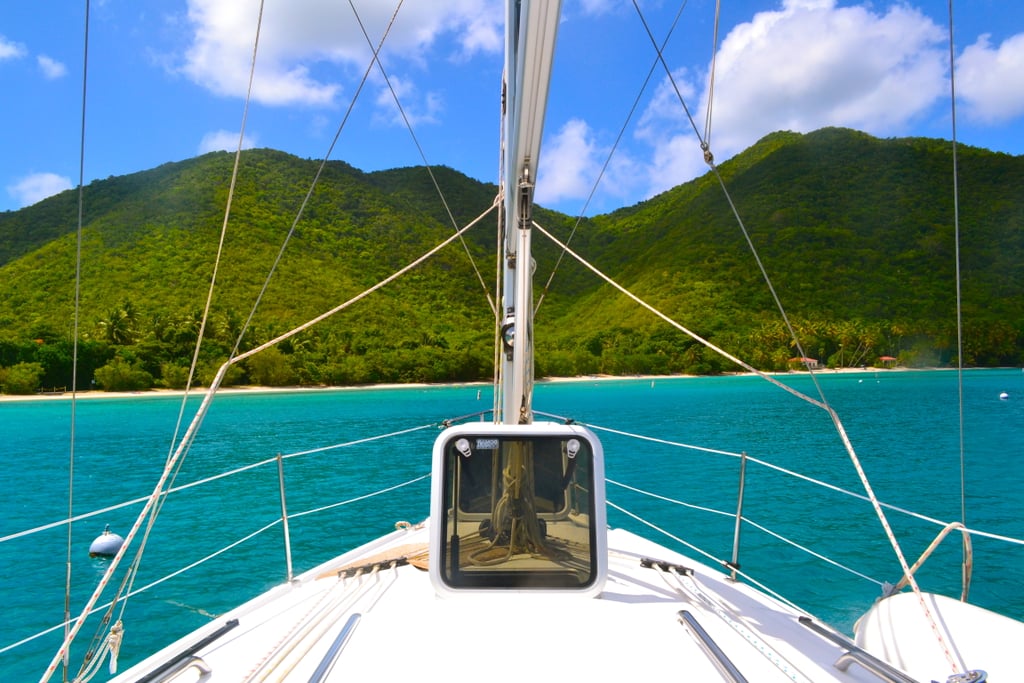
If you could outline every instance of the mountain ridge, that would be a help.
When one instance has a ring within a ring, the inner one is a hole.
[[[828,128],[810,133],[774,132],[717,168],[744,223],[744,236],[711,172],[632,206],[581,220],[536,207],[534,219],[564,240],[578,223],[572,246],[626,286],[703,336],[750,353],[763,369],[784,369],[796,350],[778,333],[775,306],[745,241],[751,240],[789,312],[811,340],[804,347],[824,362],[845,364],[849,344],[860,350],[850,357],[869,364],[882,355],[900,356],[906,364],[948,363],[955,298],[954,223],[950,144],[925,138],[878,139],[855,130]],[[209,365],[226,356],[287,235],[290,241],[242,348],[250,347],[363,291],[488,209],[498,189],[446,167],[411,167],[366,173],[340,161],[329,161],[298,222],[294,219],[320,162],[262,148],[243,153],[218,282],[225,287],[212,309],[221,329],[206,354]],[[233,154],[212,153],[133,174],[96,181],[84,188],[83,257],[80,334],[95,356],[85,375],[118,359],[163,383],[165,371],[184,364],[205,296],[228,191]],[[343,321],[282,349],[280,381],[298,384],[489,378],[493,316],[482,290],[492,285],[494,221],[490,219],[404,281],[384,289],[373,304],[357,303]],[[972,364],[1024,362],[1024,201],[1016,190],[1024,184],[1024,158],[960,146],[958,151],[964,309]],[[628,303],[572,260],[564,258],[537,314],[538,371],[542,374],[661,372],[719,372],[734,368]],[[20,211],[0,213],[0,367],[36,362],[41,346],[67,345],[71,337],[77,191],[68,191]],[[560,255],[546,240],[536,237],[537,289],[540,293]],[[43,364],[41,382],[56,383],[70,371]],[[253,381],[252,368],[244,368],[237,380]],[[405,323],[396,327],[384,320],[395,315]],[[129,330],[118,338],[115,319]]]

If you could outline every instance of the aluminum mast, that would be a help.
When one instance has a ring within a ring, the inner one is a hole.
[[[505,154],[503,162],[505,247],[504,262],[501,388],[502,394],[501,422],[508,424],[532,423],[533,355],[533,306],[532,283],[533,262],[531,250],[533,197],[556,37],[560,14],[561,0],[507,0],[505,76]]]

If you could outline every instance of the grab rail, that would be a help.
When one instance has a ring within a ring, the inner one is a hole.
[[[153,681],[165,680],[169,676],[179,672],[191,666],[198,666],[201,670],[208,669],[195,654],[239,625],[237,618],[228,621],[213,633],[181,652],[174,658],[139,679],[138,683],[149,683]]]
[[[354,613],[348,619],[339,634],[332,643],[328,651],[321,660],[313,674],[310,678],[308,683],[322,683],[333,667],[338,657],[350,638],[361,619],[361,613]]]
[[[920,683],[912,678],[885,662],[872,655],[858,646],[846,637],[819,624],[809,617],[801,616],[798,621],[816,633],[847,650],[837,660],[834,665],[839,670],[845,672],[848,668],[850,663],[855,662],[859,664],[867,670],[887,683]]]
[[[706,653],[710,656],[721,673],[734,683],[747,683],[747,680],[688,610],[680,610],[678,614],[680,623],[688,627]]]

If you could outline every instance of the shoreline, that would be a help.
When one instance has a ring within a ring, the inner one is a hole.
[[[428,383],[388,383],[346,386],[297,386],[275,387],[254,385],[223,387],[218,390],[217,394],[259,394],[343,391],[366,391],[396,389],[417,389],[446,386],[451,387],[488,387],[491,382],[476,382]],[[0,403],[27,401],[92,400],[106,399],[182,397],[186,390],[155,388],[142,391],[124,392],[110,392],[99,390],[80,391],[73,395],[71,391],[20,395],[14,394],[0,394]],[[552,377],[534,380],[536,384],[618,381],[649,381],[687,379],[698,379],[704,377],[756,377],[758,373],[740,372],[717,375],[592,375],[569,377]],[[855,368],[821,369],[813,372],[817,375],[858,374],[892,372],[953,371],[957,368]],[[811,375],[808,371],[789,371],[764,374],[776,377]],[[188,392],[190,396],[207,396],[208,387],[197,387]]]

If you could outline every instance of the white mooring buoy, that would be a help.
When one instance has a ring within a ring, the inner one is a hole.
[[[1010,395],[1006,392],[1001,392],[999,396],[1000,400],[1008,400],[1009,396]]]
[[[89,549],[89,553],[90,557],[111,557],[117,554],[125,540],[120,535],[111,532],[107,524],[103,533],[92,542]]]

